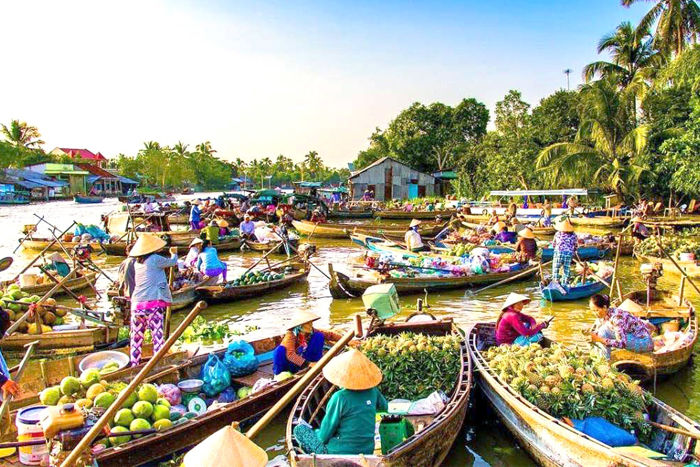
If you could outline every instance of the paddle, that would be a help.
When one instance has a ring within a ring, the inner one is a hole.
[[[284,409],[288,403],[292,401],[322,370],[329,361],[339,352],[343,349],[346,345],[355,335],[356,331],[353,329],[348,332],[330,349],[323,356],[313,367],[309,368],[304,376],[271,408],[267,412],[264,416],[249,429],[246,435],[249,439],[253,439],[258,433]]]
[[[15,383],[19,383],[26,366],[27,366],[36,346],[39,344],[39,340],[26,344],[23,346],[27,349],[23,358],[20,363],[17,371],[13,380]],[[7,398],[3,401],[0,407],[0,420],[3,420],[6,412],[8,411],[10,404],[14,397],[12,394],[9,394]],[[9,373],[6,377],[10,378]]]
[[[312,262],[309,259],[308,263],[318,271],[325,277],[330,280],[332,279],[322,270]],[[289,248],[293,251],[298,254],[298,249],[288,243]]]
[[[36,232],[36,224],[33,228],[29,229],[27,233],[24,238],[19,241],[19,243],[13,252],[13,254],[17,252],[17,251],[23,244],[32,234],[32,233]],[[43,216],[39,218],[43,220]]]
[[[200,301],[196,305],[172,334],[163,345],[163,347],[153,356],[133,379],[125,389],[121,391],[117,399],[97,421],[86,435],[82,438],[80,442],[70,453],[61,465],[61,467],[72,467],[84,450],[88,449],[93,440],[114,417],[117,411],[122,407],[124,403],[163,357],[200,312],[205,309],[207,305],[205,301]]]
[[[31,267],[35,264],[38,259],[56,243],[56,240],[54,239],[21,271],[17,274],[11,282],[15,281],[24,273]],[[57,237],[61,237],[67,233],[76,223],[74,220],[71,225]]]
[[[532,268],[527,268],[526,270],[514,276],[512,276],[496,283],[490,285],[469,294],[472,296],[489,289],[511,282],[522,277],[531,273]],[[549,265],[552,262],[550,261],[541,266],[542,267]]]

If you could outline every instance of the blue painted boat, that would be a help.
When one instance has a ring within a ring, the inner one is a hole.
[[[552,282],[545,287],[540,286],[540,291],[544,299],[550,301],[569,301],[587,298],[604,290],[607,286],[596,280],[594,280],[584,285],[580,285],[569,287],[562,287],[567,293],[562,293],[560,289]]]
[[[611,249],[597,246],[587,246],[583,247],[580,247],[576,250],[581,260],[597,259],[601,259],[605,257],[610,251]],[[554,252],[553,248],[543,248],[542,251],[542,262],[547,262],[553,260]]]
[[[100,196],[87,196],[75,195],[74,198],[75,202],[82,204],[94,204],[101,203],[104,199],[104,197]]]

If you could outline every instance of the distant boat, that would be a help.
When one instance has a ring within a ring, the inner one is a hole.
[[[79,195],[75,195],[74,198],[75,202],[82,204],[93,204],[100,203],[104,200],[104,196],[93,196],[89,195],[85,196]]]
[[[30,203],[30,198],[24,195],[17,192],[10,192],[8,193],[0,194],[0,205],[21,205]]]

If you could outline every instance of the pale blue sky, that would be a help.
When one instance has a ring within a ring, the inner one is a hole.
[[[519,89],[530,104],[566,85],[563,69],[572,68],[571,87],[579,85],[582,65],[599,58],[595,50],[598,39],[626,19],[636,23],[652,4],[646,2],[627,10],[616,0],[412,2],[277,1],[273,2],[128,0],[117,2],[30,0],[0,3],[0,40],[6,53],[0,73],[0,122],[18,118],[39,127],[50,151],[55,146],[88,148],[111,157],[120,152],[133,155],[148,139],[171,145],[181,140],[192,145],[209,139],[221,157],[250,159],[283,154],[299,161],[308,150],[318,150],[328,165],[343,166],[367,146],[367,138],[376,126],[383,127],[401,110],[417,100],[426,104],[437,101],[453,105],[465,97],[475,97],[492,109],[509,89]]]

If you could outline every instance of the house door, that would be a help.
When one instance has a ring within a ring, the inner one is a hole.
[[[418,188],[418,197],[425,197],[426,195],[426,186],[424,185],[419,185]]]
[[[408,189],[408,197],[409,199],[413,199],[418,197],[418,185],[416,184],[409,184]]]
[[[393,198],[392,194],[393,192],[393,167],[388,167],[385,171],[385,178],[384,199],[385,201],[389,200]]]

